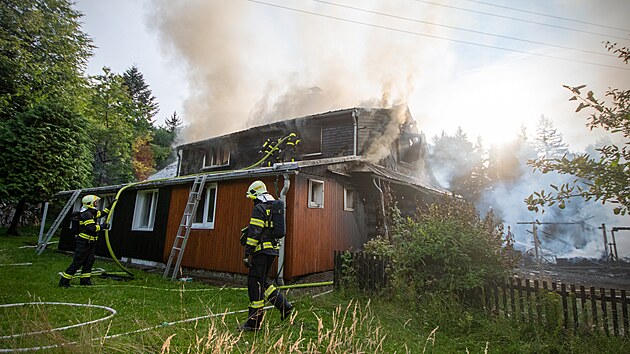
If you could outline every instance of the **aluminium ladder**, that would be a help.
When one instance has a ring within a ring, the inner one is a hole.
[[[179,269],[191,228],[203,190],[207,175],[196,176],[190,192],[188,201],[185,208],[178,230],[177,234],[173,242],[173,246],[163,275],[164,280],[168,277],[171,267],[173,259],[177,257],[176,263],[172,271],[171,278],[173,280],[175,279]]]
[[[81,191],[82,190],[75,190],[65,205],[62,210],[53,223],[51,227],[46,234],[44,238],[38,245],[36,248],[36,254],[39,255],[43,252],[53,235],[56,231],[60,225],[62,221],[68,212],[73,206]],[[43,219],[42,222],[46,222]]]

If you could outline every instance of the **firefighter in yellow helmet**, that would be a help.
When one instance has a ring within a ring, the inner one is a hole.
[[[75,251],[73,261],[63,273],[59,282],[59,287],[70,287],[70,281],[79,268],[82,268],[80,279],[80,285],[92,285],[91,278],[91,273],[95,258],[95,249],[98,236],[101,231],[109,228],[109,224],[105,223],[99,223],[99,219],[107,215],[109,211],[108,208],[102,211],[98,210],[98,204],[101,198],[95,195],[87,195],[82,198],[82,207],[79,212],[78,216],[79,222],[79,233],[75,240]]]
[[[268,275],[273,263],[279,252],[279,244],[277,240],[272,234],[271,226],[269,222],[272,204],[275,200],[268,192],[265,184],[257,179],[249,186],[246,195],[254,204],[246,239],[244,261],[245,266],[249,268],[247,284],[249,300],[249,312],[247,321],[239,326],[239,329],[247,331],[256,331],[260,329],[265,299],[274,305],[280,312],[282,321],[290,315],[292,306],[286,298],[268,279]]]

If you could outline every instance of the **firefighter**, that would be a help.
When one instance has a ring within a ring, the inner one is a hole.
[[[297,151],[300,146],[301,141],[295,133],[290,133],[286,138],[284,144],[284,148],[280,152],[279,162],[295,162],[297,155]]]
[[[275,306],[280,312],[281,320],[287,319],[292,310],[292,306],[286,298],[268,279],[268,274],[276,257],[279,253],[279,241],[273,236],[269,221],[272,203],[275,199],[267,192],[266,185],[261,181],[257,180],[249,186],[246,195],[254,204],[249,226],[247,232],[247,239],[245,247],[244,262],[245,266],[249,268],[247,284],[249,300],[249,312],[247,321],[239,326],[239,329],[246,331],[256,331],[260,329],[265,299]]]
[[[95,195],[87,195],[82,198],[82,207],[78,215],[79,221],[79,234],[75,239],[76,241],[74,257],[72,262],[62,275],[59,282],[59,287],[70,287],[70,281],[79,268],[82,268],[80,279],[80,285],[92,286],[91,277],[91,272],[95,259],[95,249],[98,236],[101,231],[109,228],[109,224],[105,223],[99,223],[98,219],[107,215],[109,211],[108,209],[101,211],[98,210],[98,204],[101,198]]]

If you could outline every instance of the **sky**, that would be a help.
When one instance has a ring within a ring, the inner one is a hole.
[[[601,42],[608,40],[629,46],[630,32],[623,17],[630,12],[630,2],[622,0],[536,1],[523,2],[454,0],[345,1],[223,0],[112,0],[108,1],[80,0],[74,6],[83,13],[84,31],[93,38],[96,49],[88,67],[88,74],[99,74],[105,65],[120,73],[137,64],[160,104],[159,125],[175,111],[190,128],[183,140],[193,141],[228,133],[267,122],[351,107],[376,107],[406,103],[422,131],[430,138],[443,131],[451,135],[459,126],[473,139],[480,137],[486,146],[511,140],[524,126],[532,137],[541,114],[549,118],[573,149],[580,150],[605,134],[599,131],[591,132],[585,127],[586,114],[574,114],[575,102],[567,101],[571,94],[561,86],[588,84],[588,88],[602,95],[608,87],[625,87],[630,81],[630,67],[606,52]]]
[[[120,73],[137,64],[160,104],[159,125],[176,110],[188,127],[183,141],[193,141],[229,133],[268,122],[352,107],[384,107],[404,103],[408,105],[421,130],[430,138],[442,132],[452,135],[459,126],[473,139],[480,137],[486,146],[511,140],[524,126],[531,137],[542,114],[549,118],[574,150],[579,150],[606,134],[600,131],[590,132],[585,126],[587,114],[575,114],[576,103],[567,101],[571,94],[561,85],[583,85],[602,97],[608,87],[626,87],[630,81],[630,67],[605,51],[602,42],[608,40],[630,47],[630,30],[626,20],[630,9],[630,0],[534,0],[530,1],[416,0],[377,1],[199,0],[78,0],[75,7],[83,13],[83,30],[92,37],[96,48],[88,67],[88,74],[99,74],[105,65]]]

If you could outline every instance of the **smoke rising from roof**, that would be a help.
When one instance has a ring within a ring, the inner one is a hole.
[[[160,0],[154,10],[153,19],[166,49],[180,57],[186,63],[191,95],[185,102],[182,116],[188,126],[184,133],[186,142],[207,138],[275,121],[350,107],[387,107],[406,102],[421,74],[421,68],[427,55],[437,55],[435,46],[429,50],[415,43],[413,36],[392,36],[387,32],[373,28],[309,15],[289,12],[248,2],[187,0],[177,1]],[[321,13],[363,21],[373,16],[321,5]]]

